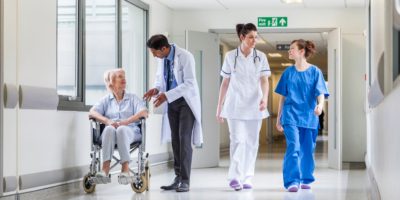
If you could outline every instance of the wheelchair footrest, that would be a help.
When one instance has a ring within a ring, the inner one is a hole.
[[[106,184],[111,183],[111,176],[107,177],[100,177],[102,178],[95,177],[89,178],[89,183],[93,185],[96,184]]]
[[[118,177],[118,182],[121,184],[125,185],[133,183],[138,183],[140,180],[137,175],[133,175],[135,176],[122,177]]]

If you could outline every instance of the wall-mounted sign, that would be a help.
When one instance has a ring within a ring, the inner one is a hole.
[[[258,20],[258,27],[287,27],[288,21],[287,17],[259,17]]]
[[[277,50],[280,51],[286,51],[290,50],[290,46],[292,45],[289,44],[277,44],[276,47]]]

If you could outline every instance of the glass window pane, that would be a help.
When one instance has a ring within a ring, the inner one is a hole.
[[[103,73],[108,70],[116,67],[116,0],[86,0],[86,22],[85,26],[86,38],[85,54],[86,70],[86,96],[85,105],[93,105],[101,98],[110,93],[105,88]]]
[[[126,90],[131,93],[133,93],[140,97],[144,96],[145,84],[145,44],[145,21],[144,17],[145,15],[145,11],[137,7],[126,1],[122,1],[122,67],[126,73],[127,86]]]
[[[77,39],[76,35],[77,31],[76,20],[77,16],[76,9],[76,0],[58,0],[57,31],[57,90],[60,95],[76,96],[76,68],[76,43]]]

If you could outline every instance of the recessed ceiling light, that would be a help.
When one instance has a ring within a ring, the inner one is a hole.
[[[281,0],[282,3],[292,4],[293,3],[303,3],[302,0]]]
[[[264,39],[259,39],[257,42],[261,44],[266,44],[266,41],[262,40]]]
[[[283,63],[280,65],[285,66],[292,66],[294,64],[290,63]]]
[[[328,32],[323,32],[323,34],[328,34]]]
[[[267,54],[271,57],[281,57],[283,56],[279,53],[269,53]]]

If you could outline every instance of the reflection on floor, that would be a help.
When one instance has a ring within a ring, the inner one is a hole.
[[[252,179],[254,189],[239,191],[237,192],[230,188],[226,179],[229,165],[229,155],[221,155],[220,168],[192,169],[191,185],[190,192],[186,193],[178,193],[174,191],[161,191],[160,186],[168,184],[174,179],[174,174],[173,170],[169,170],[164,173],[157,175],[151,177],[151,184],[150,191],[142,194],[135,194],[129,186],[119,185],[115,179],[112,184],[105,185],[98,185],[94,194],[87,194],[83,191],[66,193],[50,199],[98,200],[103,199],[158,200],[166,199],[177,200],[206,200],[215,199],[238,200],[273,199],[296,200],[346,200],[358,200],[371,199],[366,185],[367,181],[366,170],[344,170],[340,171],[329,169],[328,164],[327,143],[326,138],[318,138],[318,142],[315,154],[316,164],[315,176],[316,182],[312,184],[312,190],[301,190],[297,193],[288,193],[283,186],[282,169],[282,163],[286,147],[286,143],[270,144],[266,146],[260,146],[256,167],[255,177]]]

